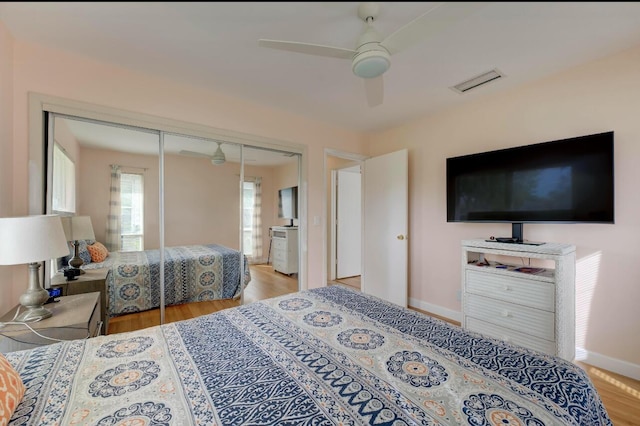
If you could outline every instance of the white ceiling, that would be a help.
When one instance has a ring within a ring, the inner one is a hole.
[[[353,49],[364,23],[357,17],[357,2],[19,2],[0,3],[0,18],[15,38],[69,51],[122,66],[300,114],[358,131],[377,131],[473,99],[524,84],[570,67],[640,45],[640,2],[505,2],[487,3],[475,13],[405,51],[392,56],[392,65],[385,75],[385,99],[382,105],[373,108],[367,107],[362,80],[352,74],[350,61],[301,54],[259,47],[257,41],[261,38],[297,41]],[[385,37],[438,4],[431,2],[381,2],[379,16],[374,26]],[[495,68],[507,77],[464,94],[458,94],[448,87]]]

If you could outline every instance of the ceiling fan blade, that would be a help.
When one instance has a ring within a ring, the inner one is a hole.
[[[370,107],[374,107],[382,104],[384,96],[384,87],[383,76],[381,75],[374,78],[364,78],[365,91],[367,98],[367,102]]]
[[[468,16],[489,4],[485,2],[448,2],[446,3],[441,3],[394,32],[385,38],[380,44],[388,50],[390,54],[397,53],[406,49],[416,43],[424,40],[434,35]]]
[[[182,150],[178,152],[180,153],[178,154],[182,155],[196,157],[212,158],[211,157],[211,155],[209,155],[202,153],[184,150]]]
[[[343,59],[347,59],[351,60],[356,52],[355,50],[312,44],[295,42],[272,40],[260,39],[258,42],[259,46],[313,55]]]

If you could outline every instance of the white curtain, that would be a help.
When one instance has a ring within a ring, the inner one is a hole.
[[[120,251],[121,247],[121,207],[120,184],[121,173],[120,166],[112,165],[111,170],[110,198],[109,205],[109,211],[107,219],[106,236],[105,245],[109,251]]]
[[[262,234],[261,211],[261,195],[262,191],[261,186],[261,177],[256,177],[254,181],[254,199],[252,227],[252,258],[253,262],[261,262],[262,256]]]

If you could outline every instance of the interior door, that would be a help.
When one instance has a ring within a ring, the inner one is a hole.
[[[405,149],[365,160],[363,168],[364,183],[363,187],[364,197],[363,233],[363,270],[361,287],[364,292],[406,307],[408,300],[408,240],[408,151]]]
[[[361,275],[361,233],[362,229],[361,218],[361,209],[362,205],[361,198],[361,180],[360,165],[345,169],[337,170],[337,213],[336,236],[337,243],[336,258],[336,279]]]

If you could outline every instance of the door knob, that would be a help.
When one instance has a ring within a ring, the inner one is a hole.
[[[401,234],[397,236],[398,241],[399,240],[403,240],[405,239],[404,235]]]

